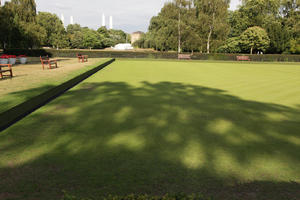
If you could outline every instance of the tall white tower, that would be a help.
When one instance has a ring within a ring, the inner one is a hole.
[[[73,25],[74,23],[74,19],[72,15],[70,18],[70,24]]]
[[[102,18],[102,26],[105,27],[106,26],[105,15],[103,13]]]
[[[113,18],[114,17],[110,16],[109,21],[109,29],[113,29]]]
[[[64,25],[64,16],[65,15],[61,14],[61,20]]]

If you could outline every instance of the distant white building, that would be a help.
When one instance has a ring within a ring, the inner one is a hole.
[[[133,48],[131,44],[129,43],[122,43],[118,44],[112,49],[117,50],[133,50]]]
[[[131,34],[131,44],[132,44],[140,39],[142,38],[140,37],[142,37],[144,33],[140,31],[138,31]]]

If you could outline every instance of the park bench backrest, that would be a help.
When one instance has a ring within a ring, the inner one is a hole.
[[[243,60],[250,61],[250,57],[248,56],[237,56],[237,60],[240,61],[238,60]]]
[[[191,55],[189,54],[178,54],[178,59],[191,59]]]

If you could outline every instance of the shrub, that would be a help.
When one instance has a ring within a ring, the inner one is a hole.
[[[30,57],[36,57],[48,55],[51,57],[76,57],[76,53],[87,55],[91,58],[134,58],[167,59],[177,59],[177,52],[145,52],[123,51],[111,51],[89,50],[66,50],[44,49],[32,49],[28,50],[20,49],[7,49],[4,53],[12,55],[19,55],[24,54]],[[247,54],[251,59],[252,61],[283,62],[300,62],[300,55],[280,54],[269,54],[257,55],[255,54],[251,55]],[[213,54],[208,54],[194,53],[192,57],[193,60],[213,60],[232,61],[236,61],[236,56],[240,55],[242,54],[223,54],[219,53]]]
[[[93,200],[134,200],[210,200],[213,198],[209,198],[204,196],[200,194],[196,195],[195,194],[189,195],[181,194],[175,195],[171,195],[167,194],[163,196],[156,196],[144,195],[140,195],[130,194],[132,195],[122,196],[118,196],[110,195],[107,197],[102,198],[94,199]],[[63,190],[64,194],[62,200],[92,200],[92,199],[81,198],[77,198],[76,196],[71,195],[64,191]]]

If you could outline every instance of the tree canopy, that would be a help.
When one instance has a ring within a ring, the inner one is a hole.
[[[180,45],[185,52],[199,51],[200,52],[250,53],[252,48],[248,49],[251,41],[246,42],[247,38],[250,40],[253,34],[264,35],[264,40],[260,41],[262,46],[253,45],[253,51],[259,51],[267,53],[300,53],[300,13],[299,0],[243,0],[241,5],[236,11],[229,11],[229,0],[174,0],[165,4],[158,15],[151,19],[148,31],[136,45],[145,48],[152,48],[163,51],[177,51]]]
[[[38,48],[42,46],[57,48],[95,48],[99,49],[113,46],[119,43],[123,43],[130,40],[130,38],[123,30],[108,30],[104,27],[100,27],[97,31],[86,27],[81,27],[79,24],[69,25],[66,29],[57,15],[46,12],[41,12],[37,13],[35,0],[11,0],[10,2],[6,2],[4,6],[0,6],[0,26],[1,30],[0,35],[0,48]]]
[[[236,11],[229,11],[229,0],[173,0],[165,3],[158,15],[151,18],[148,30],[134,45],[143,48],[152,48],[156,50],[163,51],[193,52],[212,53],[222,52],[225,53],[251,53],[259,52],[280,54],[285,53],[300,54],[300,0],[242,0],[242,3]],[[0,6],[0,48],[39,48],[44,46],[55,48],[70,48],[101,49],[113,46],[119,43],[130,42],[130,35],[121,30],[109,30],[104,27],[100,27],[96,30],[76,24],[65,27],[57,15],[46,12],[41,12],[37,13],[35,0],[12,0]]]

